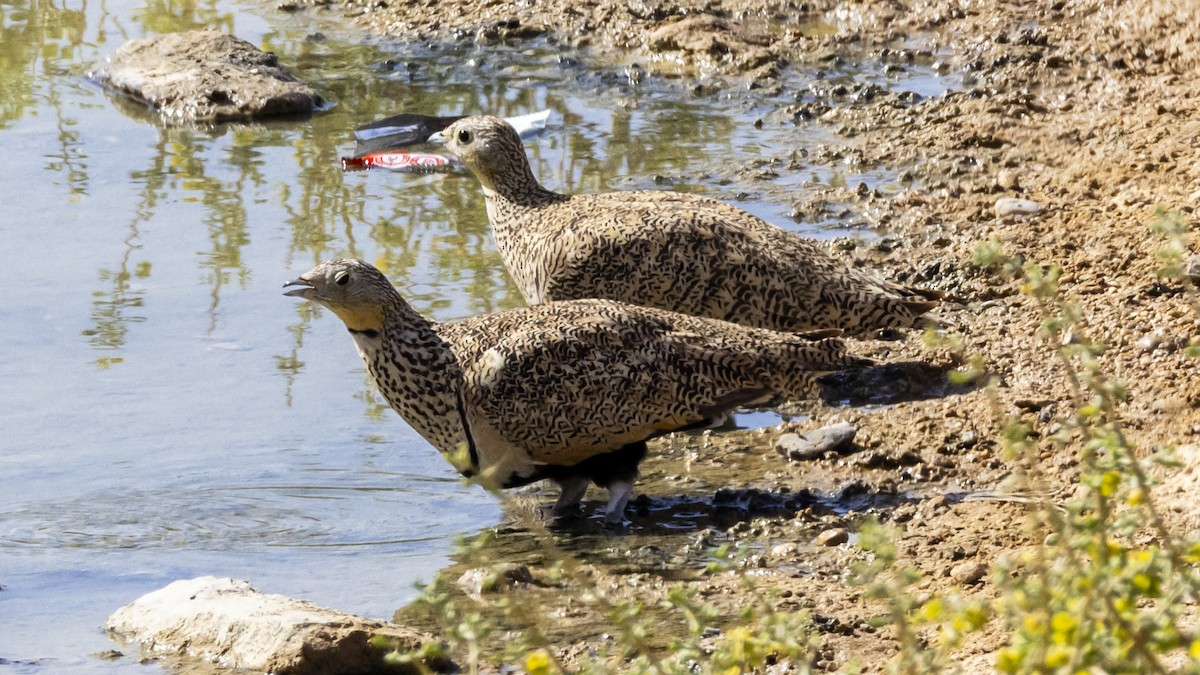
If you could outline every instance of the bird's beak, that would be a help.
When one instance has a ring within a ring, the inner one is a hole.
[[[427,140],[427,143],[431,144],[440,145],[445,145],[446,139],[442,131],[438,131],[430,136]]]
[[[315,289],[313,285],[302,277],[301,277],[283,284],[286,290],[282,293],[286,296],[300,297],[309,299],[310,295]]]

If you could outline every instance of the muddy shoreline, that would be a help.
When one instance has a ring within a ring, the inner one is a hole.
[[[1120,5],[1093,0],[1066,3],[922,2],[907,8],[886,1],[777,3],[747,1],[610,3],[550,1],[515,9],[510,4],[450,1],[414,6],[377,0],[284,2],[279,11],[319,12],[379,34],[416,40],[516,41],[537,38],[594,51],[617,62],[634,57],[654,74],[681,78],[695,95],[717,95],[723,87],[779,92],[781,68],[835,61],[844,50],[864,51],[899,69],[918,59],[962,76],[962,87],[937,98],[813,89],[767,115],[763,124],[820,123],[835,129],[839,142],[812,151],[805,162],[888,169],[906,178],[904,190],[883,192],[864,185],[780,187],[776,179],[804,171],[786,151],[732,171],[761,175],[761,193],[812,219],[842,209],[881,232],[887,245],[839,240],[839,254],[905,282],[937,288],[948,295],[943,315],[963,336],[962,350],[925,344],[920,335],[856,343],[858,350],[884,361],[916,361],[947,368],[977,354],[999,386],[927,396],[920,386],[875,408],[825,408],[806,420],[771,430],[669,438],[654,446],[640,490],[642,509],[628,537],[614,539],[587,530],[557,541],[580,560],[593,583],[635,594],[649,607],[661,598],[670,579],[694,578],[704,598],[730,611],[747,602],[735,575],[700,575],[708,523],[721,522],[721,538],[753,551],[750,564],[780,610],[807,609],[820,639],[815,666],[832,671],[856,663],[875,673],[897,648],[894,636],[868,624],[877,609],[842,582],[847,566],[862,554],[853,543],[823,547],[813,542],[823,530],[856,527],[868,513],[900,528],[902,563],[922,571],[928,592],[951,588],[985,596],[994,592],[985,570],[1000,553],[1023,547],[1039,536],[1022,528],[1026,505],[997,495],[1016,467],[998,447],[1006,417],[1021,420],[1040,438],[1053,434],[1072,404],[1070,383],[1040,329],[1045,318],[1036,300],[1002,275],[971,263],[980,244],[994,240],[1011,257],[1062,267],[1061,291],[1083,314],[1079,330],[1107,345],[1101,366],[1130,387],[1120,419],[1136,447],[1180,446],[1188,473],[1200,457],[1200,376],[1184,349],[1200,340],[1195,295],[1185,281],[1157,276],[1166,240],[1146,227],[1161,206],[1192,220],[1200,199],[1200,12],[1185,0]],[[602,617],[559,586],[515,585],[517,597],[544,609],[564,662],[605,643]],[[788,462],[773,449],[778,434],[844,420],[860,429],[853,451],[804,462]],[[446,575],[501,561],[527,564],[536,580],[546,555],[519,526],[499,531],[483,559],[467,557]],[[1170,476],[1159,495],[1171,527],[1192,532],[1200,521],[1191,486]],[[1041,463],[1055,490],[1069,490],[1077,473],[1076,446],[1063,454],[1046,442]],[[964,664],[985,667],[1002,642],[986,630],[964,649]],[[996,215],[998,198],[1032,199],[1042,210],[1028,215]],[[666,535],[652,524],[667,511],[676,525],[694,510],[713,509]],[[1194,223],[1184,235],[1191,254],[1200,250]],[[399,617],[420,624],[431,619],[409,607]],[[851,105],[827,105],[828,97],[854,98]],[[724,498],[732,523],[717,517]]]

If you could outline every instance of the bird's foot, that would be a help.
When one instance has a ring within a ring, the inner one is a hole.
[[[624,517],[623,513],[615,512],[611,512],[606,514],[604,521],[604,528],[612,530],[624,528],[628,522]]]
[[[557,505],[544,508],[544,517],[547,525],[551,527],[560,527],[578,521],[582,512],[580,504],[572,504],[565,506]]]

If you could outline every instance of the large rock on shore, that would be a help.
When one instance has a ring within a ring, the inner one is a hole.
[[[285,675],[319,675],[419,671],[417,665],[388,664],[384,658],[389,650],[368,644],[375,635],[384,637],[402,653],[416,650],[435,639],[408,628],[331,610],[310,602],[257,591],[248,582],[210,576],[178,581],[146,595],[112,613],[105,627],[124,640],[140,643],[145,655],[177,659],[183,667],[188,660],[218,663],[223,667]],[[454,665],[444,660],[425,661],[426,668],[445,672]]]
[[[213,30],[169,34],[127,42],[90,75],[104,86],[140,101],[158,110],[165,121],[177,123],[215,123],[253,120],[277,116],[310,114],[326,102],[316,90],[295,77],[279,63],[275,55],[261,50],[242,39]]]

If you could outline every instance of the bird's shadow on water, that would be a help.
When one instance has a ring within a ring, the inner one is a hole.
[[[950,375],[957,367],[953,365],[935,365],[920,361],[907,361],[882,364],[866,368],[834,372],[820,378],[822,397],[826,402],[852,406],[877,405],[891,405],[903,402],[933,399],[962,394],[977,388],[979,384],[955,382]]]

